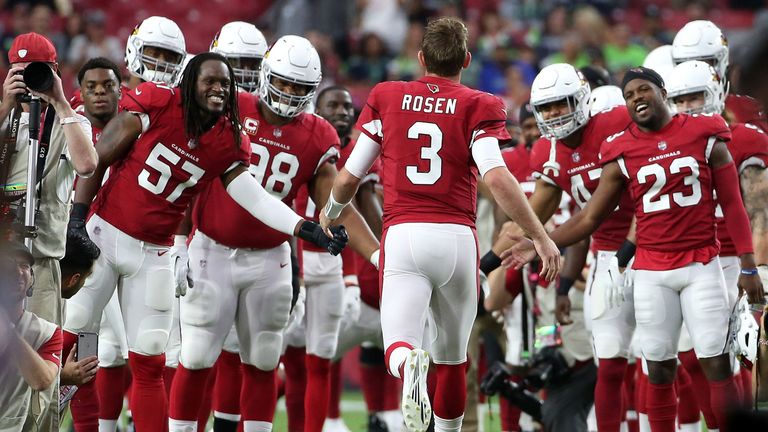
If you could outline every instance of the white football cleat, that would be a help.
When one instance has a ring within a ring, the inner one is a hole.
[[[337,418],[333,419],[329,418],[326,418],[322,428],[322,432],[351,432],[351,431],[344,422],[342,418]]]
[[[427,377],[430,361],[428,353],[420,349],[413,349],[408,355],[404,364],[403,389],[401,407],[407,430],[411,432],[426,432],[429,426],[432,412],[427,390]]]

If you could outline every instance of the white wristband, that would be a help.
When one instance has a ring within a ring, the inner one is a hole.
[[[80,123],[80,119],[76,117],[72,116],[71,117],[67,117],[63,118],[60,119],[60,125],[63,125],[76,123]]]
[[[324,211],[326,216],[330,219],[337,219],[348,203],[340,203],[335,200],[333,195],[333,191],[331,191],[326,205]]]

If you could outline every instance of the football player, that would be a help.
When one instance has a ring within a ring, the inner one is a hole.
[[[104,381],[107,376],[113,376],[116,372],[122,373],[123,369],[114,367],[124,365],[121,342],[125,338],[118,306],[116,317],[118,332],[122,337],[117,337],[111,325],[107,325],[107,330],[101,332],[99,340],[100,360],[96,380],[80,385],[70,404],[74,424],[78,431],[99,431],[100,418],[112,418],[106,405],[103,410],[97,396],[97,389],[106,394],[117,393],[122,410],[122,386],[115,386],[114,382],[122,382],[122,378],[118,381]],[[80,87],[78,94],[82,95],[80,112],[90,120],[92,127],[94,145],[98,141],[106,124],[117,115],[122,92],[120,69],[113,62],[105,58],[94,58],[85,63],[78,72],[78,80]],[[105,430],[114,430],[114,426],[108,427],[105,422]],[[77,313],[77,310],[68,310],[68,315]],[[62,355],[67,358],[68,353],[66,349]],[[84,225],[74,228],[84,230]],[[103,321],[109,319],[105,313]]]
[[[731,132],[720,115],[671,115],[666,104],[666,92],[662,78],[653,70],[641,67],[628,70],[621,85],[633,123],[626,129],[608,138],[601,147],[601,164],[603,168],[599,186],[583,210],[550,235],[562,247],[586,237],[611,213],[627,188],[633,200],[637,222],[637,249],[634,262],[634,298],[638,337],[643,356],[647,360],[649,381],[646,391],[648,416],[653,432],[674,431],[677,400],[673,384],[680,327],[685,322],[710,387],[710,403],[718,424],[725,424],[725,412],[737,397],[738,390],[732,375],[729,354],[729,301],[718,254],[719,250],[715,226],[715,190],[740,261],[739,285],[748,293],[751,302],[761,302],[764,295],[754,260],[748,217],[740,198],[737,171],[725,143],[731,139]],[[533,256],[531,242],[523,241],[504,253],[507,262],[518,265]]]
[[[283,233],[299,236],[324,245],[333,253],[339,253],[347,241],[343,228],[334,228],[333,238],[326,236],[320,227],[303,219],[263,189],[248,171],[251,148],[239,120],[234,74],[223,56],[206,52],[190,60],[179,89],[148,82],[141,84],[123,98],[128,110],[120,113],[108,124],[96,146],[100,162],[96,175],[77,184],[75,202],[87,205],[92,200],[92,215],[87,224],[89,236],[102,250],[94,272],[81,290],[68,303],[68,308],[79,311],[66,319],[65,327],[73,342],[78,331],[97,331],[103,310],[117,285],[126,326],[130,364],[133,377],[131,400],[136,428],[146,430],[162,429],[167,422],[167,402],[163,385],[164,352],[171,327],[174,286],[170,247],[185,210],[199,190],[213,182],[226,188],[228,194],[247,211]],[[113,168],[105,184],[101,187],[104,172],[109,166]]]
[[[710,21],[704,20],[689,21],[676,35],[672,45],[672,57],[675,65],[691,60],[700,60],[712,65],[720,77],[725,83],[726,103],[726,109],[731,112],[737,122],[754,124],[764,130],[768,127],[768,123],[764,109],[758,101],[749,96],[729,94],[728,74],[729,58],[729,51],[727,39],[719,27]]]
[[[537,179],[534,192],[529,201],[541,221],[548,221],[557,209],[564,191],[583,209],[597,187],[600,178],[599,153],[600,145],[605,138],[624,129],[631,121],[625,107],[618,106],[590,117],[589,106],[591,91],[587,82],[573,66],[565,64],[554,64],[542,69],[532,84],[531,102],[539,127],[545,135],[534,144],[530,157],[530,164]],[[596,251],[595,260],[588,277],[584,311],[587,327],[592,330],[594,347],[599,360],[597,383],[595,391],[595,408],[599,430],[618,431],[622,412],[615,407],[615,395],[619,393],[628,361],[630,341],[634,330],[634,317],[631,299],[622,303],[616,300],[617,287],[608,270],[618,266],[617,251],[632,248],[632,243],[625,240],[629,233],[632,217],[631,204],[627,195],[621,202],[617,209],[592,236],[592,249]],[[570,299],[569,291],[584,265],[583,254],[572,253],[566,254],[567,261],[582,257],[568,266],[568,271],[561,275],[558,287],[556,313],[561,324],[569,324]],[[501,250],[510,240],[503,234],[494,246],[494,250]],[[481,268],[489,268],[490,252],[481,261]]]
[[[766,228],[766,206],[768,198],[765,192],[765,186],[767,181],[765,168],[768,161],[768,137],[763,130],[754,124],[731,122],[729,126],[733,138],[728,144],[728,148],[739,173],[743,201],[751,222],[757,263],[764,263],[768,257],[765,250]],[[671,107],[682,113],[711,115],[723,113],[725,108],[725,85],[719,75],[709,64],[699,61],[686,61],[676,66],[667,86],[669,103]],[[718,227],[718,239],[721,245],[720,256],[731,308],[735,306],[739,292],[737,284],[739,273],[738,258],[733,240],[727,229],[721,207],[716,212]],[[686,346],[681,346],[679,356],[684,366],[692,376],[700,407],[704,413],[708,429],[717,429],[718,425],[708,404],[709,393],[705,378],[693,352],[686,328],[681,337],[681,343],[686,342]],[[744,368],[739,375],[743,395],[751,397],[751,375]],[[745,406],[751,406],[749,402],[745,400]]]
[[[181,328],[183,334],[179,368],[172,388],[169,426],[172,431],[196,430],[199,406],[203,397],[202,388],[233,324],[237,327],[243,375],[240,409],[245,432],[270,430],[277,399],[276,370],[282,346],[282,333],[288,321],[292,298],[292,276],[289,240],[292,233],[274,229],[257,220],[228,193],[224,182],[214,181],[202,189],[191,212],[193,237],[189,244],[189,268],[195,285],[181,300]],[[251,138],[249,178],[263,186],[272,200],[290,204],[301,186],[307,184],[315,200],[328,193],[336,172],[332,163],[338,156],[339,145],[336,131],[326,120],[303,111],[314,95],[321,78],[320,57],[307,39],[296,36],[283,36],[271,47],[262,64],[258,96],[245,92],[238,93],[240,119],[245,133]],[[310,374],[324,365],[314,357],[329,350],[328,359],[335,350],[336,333],[331,333],[333,345],[322,339],[329,337],[310,309],[308,313],[308,343],[310,347],[306,366]],[[350,227],[352,247],[369,257],[378,250],[378,242],[355,209],[350,209],[344,221]],[[315,287],[307,291],[308,303],[317,301],[325,312],[340,306],[344,287],[341,281],[338,294],[334,287]],[[328,360],[325,364],[324,399],[312,399],[313,412],[320,414],[319,424],[310,424],[310,415],[304,430],[320,432],[326,415],[319,407],[327,404]],[[180,249],[186,246],[186,236],[176,237],[174,248]],[[331,265],[340,258],[328,255],[326,249],[324,265]],[[184,285],[187,278],[176,278]]]
[[[384,191],[384,233],[380,267],[382,275],[381,317],[387,363],[390,373],[403,379],[402,408],[407,427],[413,431],[426,431],[432,413],[426,382],[430,359],[435,363],[436,383],[434,402],[435,432],[461,431],[466,393],[465,373],[467,345],[478,302],[477,248],[474,227],[478,171],[506,213],[534,238],[543,255],[543,273],[548,280],[554,278],[560,269],[559,253],[550,242],[543,227],[525,201],[525,195],[505,166],[500,154],[499,142],[511,139],[505,129],[506,113],[503,101],[491,95],[471,90],[460,84],[461,70],[469,66],[471,57],[467,50],[467,28],[456,18],[438,18],[427,25],[417,60],[426,71],[424,78],[410,82],[389,82],[378,84],[371,92],[357,124],[361,134],[349,159],[337,178],[320,218],[323,226],[330,226],[353,198],[358,186],[376,159],[381,154]],[[424,322],[429,312],[434,320],[436,336],[429,354],[422,349]]]

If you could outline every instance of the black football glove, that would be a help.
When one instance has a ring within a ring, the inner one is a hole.
[[[301,226],[298,235],[299,238],[312,243],[322,248],[327,250],[330,254],[335,256],[341,253],[349,239],[345,229],[343,225],[329,227],[333,237],[329,238],[324,232],[322,228],[318,223],[310,221],[304,221]]]
[[[89,210],[89,205],[82,203],[74,203],[70,215],[70,219],[68,225],[68,230],[75,231],[88,237],[85,225]]]

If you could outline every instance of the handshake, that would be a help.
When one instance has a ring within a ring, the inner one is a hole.
[[[298,237],[314,244],[321,248],[328,250],[330,254],[335,256],[341,253],[349,240],[348,235],[343,225],[328,227],[332,237],[327,236],[320,224],[310,221],[305,221],[301,224]]]

